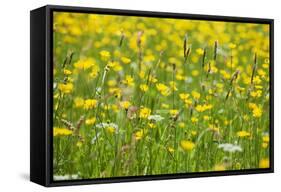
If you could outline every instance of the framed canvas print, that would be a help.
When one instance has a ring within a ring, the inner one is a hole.
[[[53,186],[164,179],[216,176],[273,172],[273,20],[265,19],[153,12],[58,6],[48,5],[31,11],[31,116],[30,175],[31,181],[46,186]]]

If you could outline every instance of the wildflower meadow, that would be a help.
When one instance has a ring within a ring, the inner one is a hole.
[[[53,23],[53,166],[54,180],[84,179],[167,174],[268,168],[270,163],[269,153],[270,133],[269,101],[270,95],[270,57],[269,24],[207,21],[180,19],[106,15],[78,13],[54,12]]]

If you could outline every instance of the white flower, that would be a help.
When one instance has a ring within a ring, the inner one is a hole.
[[[235,144],[227,143],[222,143],[224,144],[219,144],[218,148],[222,148],[224,151],[232,153],[238,151],[236,152],[241,152],[243,151],[241,147],[241,146]]]
[[[72,175],[66,174],[68,175],[54,175],[53,178],[55,181],[68,180],[80,179],[79,178],[79,176],[77,175]]]
[[[162,116],[158,115],[151,115],[148,117],[149,120],[153,120],[157,122],[159,122],[163,120],[164,118]]]
[[[112,127],[116,129],[117,131],[118,129],[118,125],[114,123],[100,123],[96,125],[94,125],[98,128],[103,128]]]

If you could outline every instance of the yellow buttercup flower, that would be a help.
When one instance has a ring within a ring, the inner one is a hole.
[[[95,65],[94,59],[92,58],[85,58],[81,59],[75,63],[74,62],[74,67],[81,70],[85,70],[90,68],[91,66]]]
[[[148,86],[145,84],[141,84],[140,86],[140,90],[144,92],[147,92],[148,90]]]
[[[117,62],[115,66],[113,68],[114,71],[118,72],[123,70],[123,68],[120,64],[120,63]]]
[[[85,125],[91,125],[95,124],[96,120],[96,119],[97,118],[94,117],[86,119],[85,123],[87,124]]]
[[[252,111],[253,117],[254,117],[258,118],[262,116],[262,112],[263,112],[261,107],[256,105],[255,103],[249,103],[248,105],[249,107]]]
[[[187,93],[183,93],[179,94],[180,99],[184,101],[184,100],[188,99],[190,95]]]
[[[72,73],[73,72],[67,69],[64,69],[63,71],[64,75],[71,75]]]
[[[146,108],[141,108],[140,111],[139,117],[142,118],[146,118],[144,119],[148,118],[148,117],[151,113],[151,109],[144,107]]]
[[[253,112],[253,117],[254,117],[258,118],[262,116],[262,109],[259,107],[257,107],[253,109],[252,114]]]
[[[270,162],[268,158],[263,158],[265,159],[261,159],[259,163],[259,168],[269,168],[270,166]]]
[[[191,106],[192,102],[192,100],[188,97],[191,96],[187,93],[183,93],[179,94],[180,99],[184,102],[187,108],[190,106]]]
[[[200,99],[200,95],[201,96],[199,92],[195,91],[192,91],[191,94],[193,97],[193,98],[197,100]]]
[[[88,109],[87,110],[95,108],[97,105],[97,100],[93,99],[86,99],[84,103],[84,109]]]
[[[237,136],[242,138],[249,137],[250,137],[250,133],[246,131],[238,131],[237,134]]]
[[[138,131],[134,134],[135,139],[138,140],[142,139],[144,136],[144,130],[143,129]]]
[[[197,123],[198,122],[198,118],[194,117],[192,117],[191,120],[192,123]]]
[[[198,105],[195,107],[196,111],[201,112],[205,111],[205,109],[203,105]]]
[[[131,63],[131,59],[130,59],[126,57],[121,57],[121,61],[125,64],[127,64]]]
[[[62,128],[54,127],[53,130],[53,136],[65,136],[72,135],[73,131],[69,130],[70,129]]]
[[[257,106],[255,103],[249,103],[248,106],[250,109],[254,109],[258,107]]]
[[[164,96],[168,96],[170,94],[170,90],[169,89],[166,85],[162,83],[158,83],[157,85],[156,83],[156,87],[159,92]]]
[[[169,111],[170,115],[173,117],[175,117],[177,114],[178,116],[179,110],[173,109]]]
[[[267,144],[270,140],[269,135],[264,135],[262,138],[263,142],[267,142]]]
[[[184,101],[186,108],[187,106],[187,108],[191,106],[192,102],[192,100],[191,99],[187,99]]]
[[[255,84],[259,84],[263,81],[259,78],[261,77],[257,75],[257,77],[256,75],[253,79],[253,83]]]
[[[101,58],[104,60],[108,60],[110,57],[110,52],[105,50],[101,50],[103,51],[100,51]]]
[[[108,126],[107,128],[106,126],[106,131],[110,134],[112,134],[116,132],[116,129],[112,126]]]
[[[58,89],[63,93],[68,94],[72,92],[73,90],[73,84],[72,83],[68,83],[64,84],[65,83],[59,83],[58,85]]]
[[[195,145],[192,141],[186,140],[182,140],[180,143],[181,148],[185,151],[191,151],[195,146]]]
[[[120,105],[122,108],[127,110],[131,105],[132,104],[128,101],[122,101],[120,104]]]
[[[130,75],[126,75],[125,80],[121,81],[126,85],[129,86],[134,86],[134,80]]]

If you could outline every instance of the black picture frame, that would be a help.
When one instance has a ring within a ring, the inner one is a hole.
[[[274,19],[268,19],[254,18],[221,16],[188,14],[178,13],[155,12],[128,10],[106,9],[83,7],[60,6],[52,5],[48,5],[34,10],[30,12],[30,92],[30,179],[31,181],[44,186],[58,186],[105,183],[140,181],[169,179],[190,178],[201,177],[220,176],[265,173],[274,173],[274,85],[273,78],[274,72],[273,68],[274,62]],[[231,170],[233,171],[187,173],[182,173],[162,175],[140,176],[105,178],[77,180],[61,181],[52,181],[52,161],[53,163],[52,154],[52,104],[53,106],[52,97],[53,70],[52,61],[53,56],[52,49],[52,34],[53,12],[55,11],[103,14],[116,15],[167,18],[216,21],[270,24],[270,139],[270,167],[263,169]]]

